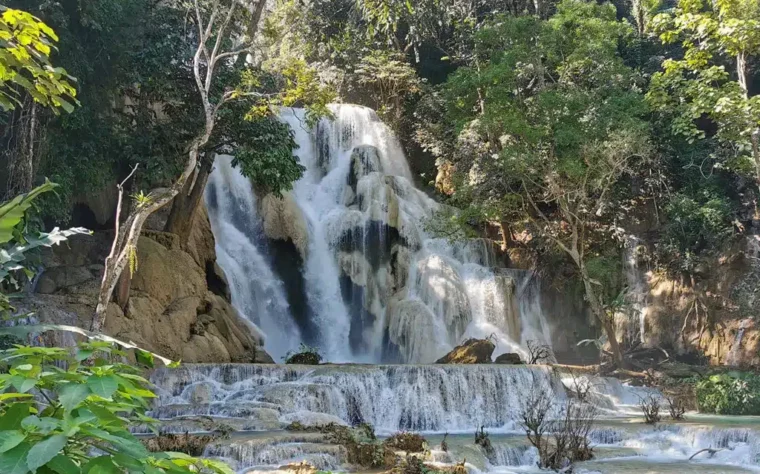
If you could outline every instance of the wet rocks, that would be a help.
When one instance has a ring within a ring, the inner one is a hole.
[[[436,361],[436,364],[486,364],[491,363],[491,356],[495,349],[495,345],[490,339],[476,339],[472,338],[467,340],[462,344],[456,347],[442,358]]]

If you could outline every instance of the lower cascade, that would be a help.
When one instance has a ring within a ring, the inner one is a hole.
[[[527,340],[551,343],[551,331],[541,308],[539,282],[530,271],[504,268],[489,240],[475,239],[454,243],[428,235],[425,225],[441,206],[414,186],[408,165],[396,137],[371,109],[349,105],[334,105],[332,119],[323,119],[312,129],[307,128],[303,110],[284,108],[280,118],[291,126],[298,146],[297,155],[306,172],[291,191],[279,197],[258,192],[233,166],[231,157],[219,156],[206,189],[206,202],[217,244],[218,260],[229,281],[233,305],[265,334],[265,349],[277,360],[303,343],[317,348],[330,362],[395,363],[432,363],[467,337],[492,337],[496,343],[495,357],[506,352],[522,352]]]
[[[151,378],[158,396],[151,415],[161,421],[161,430],[166,433],[233,431],[231,438],[213,441],[205,447],[204,456],[226,460],[238,473],[270,472],[284,466],[305,462],[319,470],[356,472],[345,447],[314,431],[300,431],[297,426],[310,426],[371,424],[381,438],[399,432],[421,432],[427,441],[426,463],[445,469],[464,462],[468,472],[534,472],[539,453],[527,441],[519,419],[531,394],[542,393],[558,408],[575,397],[566,375],[549,366],[469,365],[327,365],[318,366],[246,364],[200,365],[187,364],[176,369],[156,369]],[[647,425],[642,423],[637,401],[648,395],[660,396],[655,389],[625,386],[616,379],[584,375],[591,388],[587,400],[598,408],[599,416],[588,436],[594,448],[594,460],[578,463],[576,472],[682,472],[688,462],[693,473],[753,472],[760,468],[760,420],[742,420],[691,414],[686,421]],[[489,433],[490,450],[474,444],[473,433],[482,429]],[[702,458],[687,461],[693,454],[709,448]]]

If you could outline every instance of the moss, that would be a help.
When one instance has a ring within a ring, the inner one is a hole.
[[[427,445],[427,443],[424,437],[416,433],[403,432],[399,432],[388,438],[383,442],[388,446],[396,450],[404,451],[410,453],[414,453],[425,452]]]
[[[179,452],[195,457],[202,456],[208,444],[224,437],[223,436],[206,434],[202,435],[185,433],[183,434],[164,434],[142,440],[147,449],[152,452]]]

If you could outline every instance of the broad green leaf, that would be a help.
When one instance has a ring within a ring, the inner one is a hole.
[[[37,380],[33,378],[14,377],[13,384],[16,389],[21,393],[25,393],[29,391],[36,386]]]
[[[107,455],[92,459],[82,467],[82,474],[121,474],[121,470],[112,462],[111,456]]]
[[[90,393],[90,388],[84,384],[75,384],[71,383],[61,388],[59,395],[59,401],[65,410],[68,412],[75,408],[84,400],[85,400]]]
[[[64,455],[60,454],[56,456],[46,464],[47,467],[58,474],[80,474],[80,470],[78,466],[70,459]]]
[[[46,464],[59,454],[67,442],[66,436],[58,434],[50,437],[34,445],[29,451],[27,457],[27,464],[29,469],[33,471]]]
[[[136,359],[138,363],[145,366],[149,368],[154,368],[155,364],[154,363],[154,359],[153,354],[147,351],[140,349],[136,349],[135,352]]]
[[[53,190],[57,185],[47,180],[45,183],[35,188],[28,193],[22,194],[16,197],[10,201],[0,205],[0,244],[8,242],[13,238],[13,230],[23,219],[26,212],[32,205],[33,200],[38,196],[43,193]]]
[[[118,382],[115,377],[110,375],[100,376],[93,375],[87,378],[87,385],[92,392],[93,393],[105,399],[110,399],[113,394],[118,388]]]
[[[4,415],[0,419],[0,430],[16,430],[21,428],[21,424],[24,419],[30,415],[30,405],[26,403],[14,403],[9,407]]]
[[[27,465],[27,455],[32,446],[25,442],[6,452],[0,454],[0,473],[5,474],[26,474],[30,471]]]
[[[0,431],[0,453],[5,452],[19,445],[27,437],[23,433],[17,430],[11,430],[7,431]]]

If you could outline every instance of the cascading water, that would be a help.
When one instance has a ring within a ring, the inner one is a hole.
[[[205,193],[221,264],[230,282],[234,306],[266,334],[265,349],[278,358],[302,342],[316,346],[329,361],[429,363],[435,361],[467,337],[494,337],[497,343],[496,355],[505,352],[523,352],[521,347],[529,338],[551,343],[551,332],[541,310],[537,283],[529,272],[500,268],[491,245],[481,238],[455,244],[426,235],[424,224],[441,206],[413,185],[407,161],[393,133],[372,110],[357,106],[333,106],[334,119],[322,119],[316,127],[308,129],[302,109],[284,109],[280,118],[292,128],[298,148],[296,153],[306,172],[283,199],[258,195],[226,157],[219,157]]]

